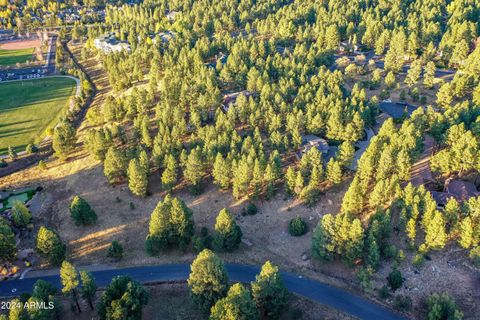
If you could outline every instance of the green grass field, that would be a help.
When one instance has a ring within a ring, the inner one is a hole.
[[[34,52],[34,48],[28,48],[26,49],[8,50],[0,49],[0,65],[3,66],[15,65],[17,63],[24,63],[28,60],[33,60],[32,56]]]
[[[74,80],[67,78],[49,78],[5,83],[0,83],[0,155],[6,153],[10,144],[17,152],[23,151],[26,145],[30,143],[39,142],[44,136],[45,131],[49,126],[53,126],[66,109],[70,96],[74,94],[76,84]]]

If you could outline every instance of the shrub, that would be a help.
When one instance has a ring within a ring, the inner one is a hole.
[[[205,249],[211,249],[212,247],[212,243],[213,239],[211,235],[210,236],[209,231],[206,227],[202,227],[200,234],[200,236],[196,236],[192,237],[192,241],[193,247],[195,252],[199,253]]]
[[[395,296],[394,301],[395,308],[402,311],[407,311],[411,309],[412,305],[412,300],[409,296],[403,295],[397,295],[399,296]]]
[[[469,256],[472,260],[475,265],[480,266],[480,246],[473,248],[470,252]]]
[[[256,205],[250,202],[245,209],[246,213],[249,215],[254,215],[258,213],[258,209],[257,209]]]
[[[462,319],[463,314],[458,308],[455,302],[449,295],[445,293],[441,294],[434,293],[426,300],[428,310],[428,314],[427,318],[430,320],[436,320],[451,319],[453,320]]]
[[[424,265],[425,261],[424,255],[422,254],[416,254],[412,262],[413,266],[417,267],[415,268],[420,268]]]
[[[288,230],[291,236],[300,236],[304,235],[307,231],[307,223],[300,217],[298,216],[290,220]]]
[[[41,159],[38,163],[38,168],[43,171],[47,169],[47,167],[44,161],[42,160]]]
[[[404,280],[401,273],[398,269],[393,269],[390,273],[387,278],[389,285],[393,291],[401,287],[403,283]]]
[[[38,152],[38,148],[34,145],[32,144],[28,144],[25,149],[26,153],[28,154],[32,154]]]
[[[117,241],[112,241],[110,246],[108,250],[107,257],[114,259],[117,261],[121,260],[123,257],[123,248],[121,244]]]
[[[378,290],[378,294],[381,299],[387,299],[391,296],[389,290],[388,286],[384,285]]]
[[[19,200],[14,200],[13,205],[11,211],[13,221],[15,225],[16,226],[20,228],[25,228],[31,220],[32,216],[30,212],[23,202]]]
[[[0,168],[4,168],[8,166],[7,162],[2,158],[1,160],[0,158]]]

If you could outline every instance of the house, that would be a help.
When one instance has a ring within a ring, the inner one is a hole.
[[[458,179],[447,179],[445,183],[445,191],[449,194],[454,195],[457,199],[461,201],[465,201],[472,197],[476,197],[480,194],[477,189],[475,185],[471,182]]]
[[[458,202],[462,202],[467,201],[472,197],[476,197],[480,195],[475,185],[471,182],[458,179],[448,178],[445,183],[445,188],[443,192],[431,191],[432,197],[436,202],[438,207],[444,208],[447,202],[452,198],[456,199]]]
[[[130,45],[125,41],[119,41],[113,33],[109,33],[94,39],[94,45],[97,49],[102,51],[106,54],[110,54],[110,53],[126,51],[129,52],[131,51]]]
[[[301,153],[303,154],[309,151],[310,149],[314,147],[318,149],[324,156],[328,154],[330,148],[326,140],[314,135],[304,135],[302,138]]]
[[[231,104],[235,104],[235,103],[237,99],[240,95],[243,95],[248,98],[248,97],[252,96],[252,93],[247,90],[242,90],[244,91],[236,92],[224,95],[224,100],[222,105],[222,109],[226,112],[228,112],[229,106]]]
[[[380,107],[381,111],[389,115],[393,118],[395,119],[399,119],[405,116],[410,116],[416,108],[416,107],[405,103],[397,102],[393,102],[390,100],[385,100],[380,103]]]

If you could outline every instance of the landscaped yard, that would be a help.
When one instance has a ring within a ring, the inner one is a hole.
[[[75,91],[75,81],[68,78],[50,78],[46,79],[42,79],[5,83],[0,84],[0,155],[6,153],[10,144],[17,151],[22,151],[27,144],[39,141],[45,133],[46,128],[54,124],[58,119],[67,105],[69,98]]]
[[[14,65],[17,63],[24,63],[28,60],[32,60],[33,58],[34,48],[27,48],[25,49],[20,49],[10,50],[0,49],[0,66],[5,66]]]

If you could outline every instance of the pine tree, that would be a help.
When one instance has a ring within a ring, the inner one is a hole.
[[[148,293],[139,282],[133,280],[127,276],[116,276],[106,288],[102,296],[98,305],[98,315],[100,320],[115,319],[123,319],[140,320],[142,317],[142,312],[143,306],[147,305],[149,300]]]
[[[148,177],[144,169],[140,164],[140,162],[135,158],[130,161],[127,172],[128,178],[128,185],[131,192],[135,195],[143,197],[147,194],[148,181]]]
[[[10,159],[12,162],[16,160],[18,156],[14,148],[10,145],[8,147],[8,155]]]
[[[39,230],[37,235],[36,242],[36,247],[39,253],[43,256],[48,259],[51,264],[56,266],[60,265],[65,258],[66,247],[63,243],[58,235],[52,230],[46,227],[42,226]]]
[[[287,192],[292,195],[296,194],[295,193],[295,186],[296,178],[295,169],[294,171],[293,167],[289,166],[286,173],[285,180]]]
[[[16,242],[15,235],[13,231],[3,218],[0,218],[0,264],[8,261],[12,261],[15,257],[17,253]]]
[[[214,241],[215,241],[215,245],[219,250],[232,251],[236,249],[239,245],[241,241],[242,236],[242,232],[240,228],[236,223],[234,219],[229,210],[225,208],[220,211],[216,219],[215,228],[216,233]]]
[[[105,157],[104,166],[104,173],[109,183],[112,184],[117,182],[121,180],[125,176],[126,172],[126,161],[125,156],[122,151],[117,149],[114,147],[110,147],[107,152]]]
[[[70,122],[64,120],[57,125],[54,130],[52,146],[56,156],[63,160],[74,150],[76,141],[76,132],[74,128]]]
[[[339,162],[332,158],[331,158],[329,162],[327,164],[327,179],[333,184],[339,184],[342,180],[342,172],[341,167]]]
[[[230,167],[227,159],[224,159],[221,153],[217,153],[214,164],[213,168],[213,172],[212,172],[214,180],[214,183],[220,187],[220,188],[225,190],[229,188],[231,183],[231,169]]]
[[[212,308],[209,320],[223,320],[227,319],[246,320],[252,320],[259,319],[258,311],[250,293],[242,284],[236,283],[229,289],[226,297],[219,300],[216,303]]]
[[[426,65],[424,72],[424,76],[423,83],[426,89],[427,88],[429,89],[433,88],[436,70],[435,62],[429,61]]]
[[[77,292],[77,288],[79,285],[79,275],[77,271],[73,265],[67,261],[63,261],[61,267],[60,272],[60,276],[63,288],[62,289],[62,293],[71,295],[76,305],[78,312],[81,312],[81,310],[78,299]]]
[[[206,249],[200,252],[191,265],[191,272],[187,281],[191,297],[195,305],[196,305],[204,312],[208,312],[213,305],[227,293],[228,283],[228,276],[223,263],[212,251]]]
[[[337,155],[337,159],[342,166],[347,167],[351,165],[353,161],[355,152],[355,149],[351,141],[344,141],[339,147]]]
[[[76,195],[72,200],[70,207],[70,213],[72,218],[77,225],[89,225],[93,223],[97,220],[97,216],[94,210],[90,206],[87,201],[82,198]]]
[[[460,233],[459,244],[460,244],[462,248],[467,249],[471,246],[474,241],[473,234],[473,230],[472,221],[469,215],[461,221],[460,226]]]
[[[188,183],[192,192],[197,193],[201,191],[201,182],[203,177],[205,173],[205,166],[203,156],[200,147],[196,147],[198,148],[193,149],[189,155],[185,164],[184,177]]]
[[[417,60],[413,61],[407,73],[407,78],[406,76],[405,83],[410,87],[416,84],[418,81],[422,72],[422,63],[420,59],[415,59]]]
[[[425,239],[425,244],[427,248],[436,249],[440,249],[444,247],[446,242],[446,236],[447,238],[445,227],[445,222],[442,213],[438,211],[435,211],[430,222],[426,225],[425,234],[426,232]]]
[[[177,175],[178,166],[177,161],[174,157],[173,155],[168,155],[167,158],[166,162],[166,166],[163,172],[161,177],[162,185],[165,190],[171,190],[175,185],[177,181]]]
[[[11,211],[11,215],[14,225],[19,228],[25,228],[30,222],[32,218],[31,212],[28,209],[22,201],[18,200],[14,200],[13,203]]]
[[[97,289],[97,286],[91,273],[84,271],[80,271],[81,286],[80,293],[82,298],[87,300],[89,305],[92,311],[94,309],[93,302],[93,300],[95,297]]]
[[[262,267],[260,274],[257,275],[255,281],[251,283],[252,293],[255,302],[263,318],[267,317],[271,319],[278,319],[287,305],[289,297],[289,293],[284,285],[279,272],[278,267],[274,266],[271,262],[267,261]]]

